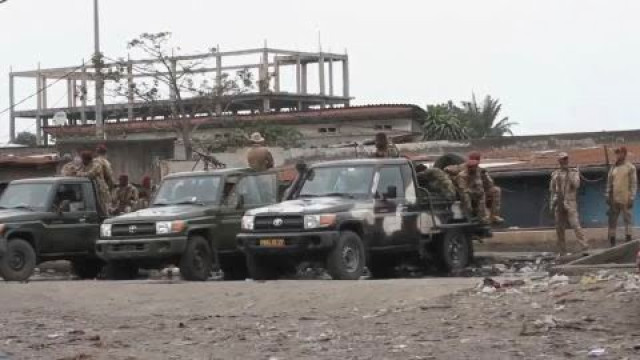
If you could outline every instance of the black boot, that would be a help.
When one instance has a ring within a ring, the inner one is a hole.
[[[630,235],[626,235],[626,242],[631,242],[632,240],[632,236]]]
[[[610,237],[610,243],[611,247],[615,247],[616,243],[616,238],[614,237]]]

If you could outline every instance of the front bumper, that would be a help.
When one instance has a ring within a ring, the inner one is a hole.
[[[141,239],[101,239],[96,242],[96,254],[105,261],[116,260],[139,259],[149,259],[153,260],[166,258],[182,254],[185,250],[187,242],[187,236],[175,236],[171,237],[164,237]]]
[[[239,248],[244,252],[264,254],[300,254],[331,249],[336,243],[339,236],[339,231],[319,231],[317,232],[298,232],[276,233],[239,233],[236,238]],[[266,239],[284,239],[285,246],[274,247],[270,246],[261,246],[260,241]]]

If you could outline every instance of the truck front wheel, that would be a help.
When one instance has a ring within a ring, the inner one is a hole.
[[[365,265],[365,252],[363,243],[358,234],[351,231],[342,231],[337,242],[333,248],[329,253],[326,260],[328,272],[334,280],[357,280],[362,276]]]
[[[439,243],[438,241],[436,258],[438,259],[437,263],[439,270],[449,273],[455,271],[461,270],[467,267],[471,262],[473,254],[472,243],[468,236],[463,231],[457,230],[450,230],[445,233],[441,241]]]
[[[193,281],[206,281],[211,276],[212,268],[212,255],[210,247],[207,241],[203,237],[195,235],[190,237],[184,254],[182,255],[179,266],[181,274],[184,280]]]
[[[26,241],[22,239],[14,238],[9,240],[6,252],[0,260],[0,276],[7,281],[24,281],[30,278],[34,271],[36,264],[36,254],[34,248]]]

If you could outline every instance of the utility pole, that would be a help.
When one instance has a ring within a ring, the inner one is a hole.
[[[102,74],[102,65],[103,59],[100,50],[99,25],[99,11],[98,0],[94,0],[94,44],[95,48],[94,55],[95,77],[95,94],[96,98],[95,100],[96,104],[95,109],[96,131],[96,137],[99,139],[106,139],[104,129],[103,109],[104,103],[104,80]]]

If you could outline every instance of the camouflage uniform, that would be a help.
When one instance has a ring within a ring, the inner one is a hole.
[[[93,160],[99,163],[102,168],[102,175],[106,184],[108,185],[109,189],[113,189],[115,186],[112,167],[110,161],[103,156],[98,156]]]
[[[615,245],[616,230],[619,216],[622,212],[625,226],[625,233],[627,241],[631,240],[632,234],[633,217],[631,210],[636,196],[637,188],[637,171],[634,165],[625,160],[623,163],[615,165],[610,171],[608,177],[606,197],[609,205],[609,229],[608,234],[612,245]]]
[[[476,218],[483,222],[489,222],[486,205],[486,196],[484,188],[482,172],[481,168],[477,168],[476,171],[471,171],[465,166],[463,170],[459,172],[455,179],[455,183],[460,193],[462,207],[466,214],[471,218]]]
[[[79,169],[79,166],[73,161],[71,161],[64,165],[60,170],[60,174],[63,176],[71,177],[76,175]]]
[[[111,195],[103,173],[104,168],[100,162],[95,159],[87,165],[83,165],[77,170],[76,176],[87,177],[94,181],[96,185],[96,189],[100,207],[104,215],[105,214],[109,214],[109,206],[111,203]]]
[[[555,215],[558,249],[561,254],[565,254],[567,251],[565,237],[565,233],[567,222],[574,230],[578,241],[583,248],[588,248],[588,244],[580,224],[577,207],[577,192],[580,186],[580,175],[577,169],[572,168],[570,169],[558,169],[552,173],[549,189],[551,197],[551,205]]]
[[[503,222],[502,218],[500,217],[501,201],[501,191],[500,187],[496,186],[493,180],[486,169],[480,168],[481,178],[486,199],[486,207],[489,207],[491,220],[495,222]],[[458,165],[451,165],[446,167],[445,170],[449,175],[455,178],[458,174],[467,168],[465,164],[460,164]]]
[[[274,164],[274,160],[272,155],[270,151],[265,147],[261,145],[255,145],[250,148],[247,154],[247,158],[249,167],[256,171],[264,171],[273,168]]]
[[[400,157],[400,153],[398,147],[397,149],[396,145],[389,141],[386,149],[376,149],[371,156],[373,158],[395,158]]]
[[[136,209],[138,205],[139,197],[138,191],[132,184],[128,184],[125,186],[120,186],[115,189],[113,193],[113,207],[116,214],[128,213]]]
[[[454,184],[450,177],[442,170],[437,168],[431,168],[417,173],[417,177],[419,185],[426,188],[428,191],[437,193],[450,200],[455,199],[456,191]]]

